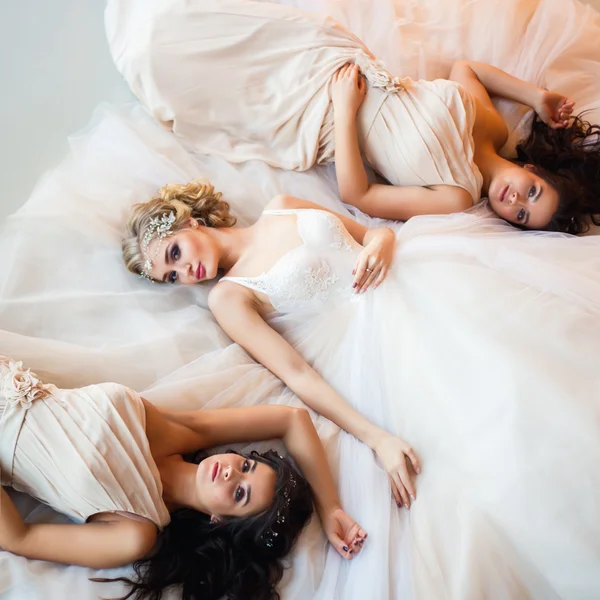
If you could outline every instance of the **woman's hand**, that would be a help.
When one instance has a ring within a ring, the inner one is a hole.
[[[534,107],[533,107],[543,122],[553,129],[563,128],[567,127],[574,108],[574,102],[566,97],[554,92],[546,90],[542,90],[538,101]]]
[[[348,560],[354,558],[361,550],[367,534],[353,519],[344,512],[341,508],[337,507],[321,517],[322,524],[329,541],[336,549],[342,557]]]
[[[421,468],[419,459],[411,446],[399,438],[386,433],[382,436],[373,449],[377,455],[388,475],[394,497],[398,506],[404,506],[409,509],[412,501],[416,500],[416,491],[409,472],[409,463],[416,475],[420,473]]]
[[[358,110],[364,99],[367,87],[366,81],[361,77],[358,65],[348,63],[339,69],[333,76],[331,83],[331,92],[334,111],[336,117],[346,117],[354,119]]]
[[[355,293],[362,293],[371,286],[375,289],[382,283],[386,276],[393,259],[395,244],[395,234],[390,228],[382,228],[380,229],[370,230],[365,236],[366,245],[358,256],[353,273],[354,276],[353,285]]]

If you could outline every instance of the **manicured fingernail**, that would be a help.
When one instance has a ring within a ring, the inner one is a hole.
[[[356,272],[356,270],[353,270],[352,273],[354,276]]]
[[[357,284],[358,283],[354,282],[352,287],[355,288],[356,288]]]
[[[417,498],[413,495],[410,496],[413,501],[417,500],[415,499]]]
[[[348,552],[348,548],[345,546],[344,545],[343,550],[346,552]]]

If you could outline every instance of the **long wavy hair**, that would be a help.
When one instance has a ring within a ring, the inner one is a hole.
[[[152,555],[134,563],[135,578],[95,579],[95,581],[122,581],[131,586],[128,594],[119,600],[160,600],[167,587],[180,586],[181,600],[279,600],[280,596],[276,588],[284,573],[283,558],[290,552],[313,511],[312,491],[307,481],[289,461],[271,450],[261,454],[254,452],[246,456],[270,466],[276,473],[274,501],[266,511],[250,517],[224,519],[218,522],[211,522],[210,516],[188,508],[179,509],[171,515],[171,521],[160,536],[157,548]],[[191,457],[185,457],[187,461],[198,463],[206,455],[199,453]]]
[[[559,197],[559,206],[546,229],[574,234],[584,233],[590,228],[590,222],[600,226],[600,127],[583,120],[581,114],[573,118],[569,127],[562,129],[551,129],[536,116],[530,135],[525,141],[517,146],[518,161],[533,164],[536,173],[557,190]]]

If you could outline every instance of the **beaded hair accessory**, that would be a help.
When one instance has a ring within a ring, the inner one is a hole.
[[[286,518],[286,514],[289,508],[290,500],[290,489],[295,488],[296,486],[296,481],[292,474],[289,480],[289,486],[283,491],[284,500],[282,508],[278,510],[275,522],[271,526],[266,532],[262,534],[262,537],[265,541],[265,547],[272,548],[278,536],[278,532],[274,529],[279,525],[285,523]]]
[[[153,257],[149,257],[148,252],[149,245],[154,238],[160,241],[172,233],[171,229],[176,219],[175,212],[164,213],[159,217],[153,217],[150,221],[150,223],[144,234],[141,244],[141,251],[142,255],[145,259],[144,266],[140,273],[140,277],[153,281],[150,274],[154,260],[158,254],[161,243],[157,244],[152,256]]]

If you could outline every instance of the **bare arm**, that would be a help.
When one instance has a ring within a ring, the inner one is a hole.
[[[30,559],[43,560],[98,569],[111,568],[126,565],[148,554],[155,544],[157,532],[153,524],[134,520],[118,515],[102,515],[101,519],[85,524],[26,524],[23,520],[6,491],[0,488],[0,547],[13,553]]]
[[[260,303],[250,290],[242,289],[235,283],[224,281],[214,287],[209,296],[209,305],[217,320],[227,334],[259,362],[276,375],[308,406],[357,438],[372,447],[383,432],[364,417],[350,405],[310,367],[291,345],[265,322],[260,313]]]
[[[394,186],[369,183],[362,159],[358,139],[356,123],[356,115],[365,93],[366,83],[361,79],[357,65],[345,65],[332,79],[332,96],[334,107],[335,145],[335,165],[339,192],[342,201],[358,208],[367,214],[380,218],[405,221],[414,216],[429,214],[447,214],[465,210],[473,205],[473,199],[467,191],[456,186],[442,185],[425,187],[417,186]]]
[[[209,305],[219,323],[227,334],[259,362],[281,379],[305,404],[360,440],[376,452],[390,476],[395,496],[410,505],[409,495],[414,497],[415,491],[406,467],[405,456],[411,461],[416,471],[419,472],[419,461],[411,447],[406,443],[373,424],[354,408],[309,365],[288,342],[266,323],[260,313],[260,303],[252,292],[226,280],[214,287],[209,296]]]
[[[539,102],[543,93],[542,89],[534,85],[519,79],[489,64],[472,61],[457,61],[453,66],[450,76],[452,80],[462,83],[469,77],[475,77],[490,95],[504,98],[527,105],[535,109]]]
[[[268,439],[281,438],[289,452],[304,474],[314,491],[317,507],[320,513],[329,511],[340,506],[340,504],[323,447],[308,413],[305,409],[272,405],[250,407],[164,413],[167,419],[175,420],[198,433],[203,442],[203,447],[216,446],[229,443],[258,441]]]
[[[474,61],[458,61],[453,65],[450,75],[450,79],[458,82],[470,92],[488,112],[498,118],[485,126],[500,129],[506,127],[491,101],[490,96],[496,96],[524,104],[533,108],[547,125],[553,128],[558,128],[566,126],[573,110],[574,102],[566,97],[554,92],[543,89],[535,85],[517,78],[499,69],[488,64]]]

